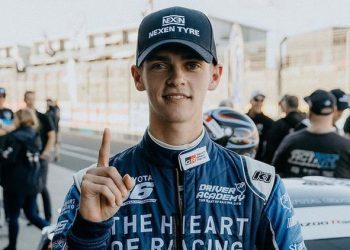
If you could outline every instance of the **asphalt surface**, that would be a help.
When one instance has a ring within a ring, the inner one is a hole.
[[[50,164],[48,180],[48,187],[51,197],[53,212],[53,224],[57,221],[58,214],[57,210],[62,206],[66,194],[73,182],[72,177],[73,173],[96,162],[99,148],[101,143],[102,136],[91,133],[81,133],[65,131],[61,133],[61,152],[59,161]],[[41,237],[41,231],[34,226],[27,226],[27,221],[22,212],[19,221],[20,226],[17,250],[36,250]],[[8,229],[6,224],[4,221],[3,211],[1,207],[0,218],[0,249],[3,249],[8,243]],[[115,141],[112,136],[111,151],[111,156],[135,144],[135,142]],[[39,195],[38,200],[40,212],[43,216],[41,198]],[[2,203],[2,191],[0,186],[0,208]]]

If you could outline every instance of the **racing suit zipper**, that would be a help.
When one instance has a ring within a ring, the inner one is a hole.
[[[177,215],[175,219],[174,228],[174,248],[175,250],[182,249],[182,240],[183,216],[183,204],[182,200],[180,187],[181,185],[180,180],[180,176],[178,168],[175,168],[176,176],[176,183],[177,199],[178,211]]]

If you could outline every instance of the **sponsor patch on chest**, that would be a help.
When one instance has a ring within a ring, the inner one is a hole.
[[[209,161],[210,161],[210,159],[207,152],[205,145],[204,147],[199,148],[179,156],[183,170],[187,170],[194,167],[205,163]]]

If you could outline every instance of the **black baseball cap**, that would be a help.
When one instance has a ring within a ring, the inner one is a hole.
[[[5,97],[6,96],[6,92],[5,88],[1,87],[0,88],[0,97]]]
[[[216,49],[212,26],[207,16],[203,13],[199,11],[182,7],[171,7],[150,14],[144,18],[139,27],[138,33],[136,65],[140,66],[150,53],[161,46],[169,44],[182,44],[192,49],[197,53],[208,63],[217,63],[217,58]]]
[[[337,109],[342,111],[347,109],[348,107],[349,109],[349,98],[347,94],[345,92],[338,88],[339,89],[334,89],[330,91],[335,97],[336,99],[336,103]]]
[[[328,115],[334,112],[334,108],[336,100],[335,99],[334,95],[329,92],[324,90],[319,89],[315,91],[311,94],[311,95],[304,98],[304,99],[308,104],[312,112],[318,115]]]

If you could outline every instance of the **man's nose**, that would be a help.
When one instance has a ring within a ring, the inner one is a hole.
[[[169,78],[168,77],[167,84],[170,85],[177,86],[184,85],[185,83],[185,74],[184,70],[180,67],[172,67]]]

